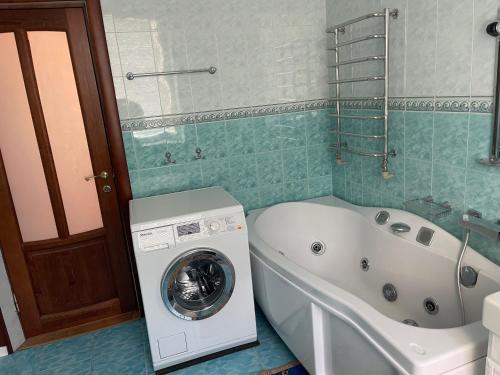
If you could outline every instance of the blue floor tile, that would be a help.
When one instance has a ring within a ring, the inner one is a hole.
[[[154,374],[144,318],[136,321],[126,323],[110,328],[46,345],[16,352],[12,355],[0,358],[0,375],[9,375],[146,375]],[[257,374],[262,370],[280,366],[295,359],[265,318],[261,310],[257,307],[256,312],[259,346],[234,353],[209,361],[176,371],[174,375],[207,375],[215,374],[244,375]]]

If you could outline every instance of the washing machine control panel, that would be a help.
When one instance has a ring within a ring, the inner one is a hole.
[[[226,216],[222,216],[199,219],[174,225],[174,231],[176,242],[184,242],[196,240],[209,237],[220,234],[244,229],[244,218],[240,215],[228,215]]]
[[[175,247],[175,238],[173,230],[171,225],[140,231],[138,234],[138,241],[139,249],[145,252],[158,250],[163,249],[167,249]]]

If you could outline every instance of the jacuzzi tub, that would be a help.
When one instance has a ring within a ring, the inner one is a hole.
[[[248,225],[255,296],[259,305],[278,334],[311,374],[348,375],[425,374],[483,375],[488,334],[481,324],[482,303],[485,296],[500,290],[500,268],[469,248],[463,264],[472,266],[480,273],[474,288],[463,288],[467,325],[461,326],[457,293],[455,287],[455,267],[462,242],[428,221],[405,211],[389,209],[390,218],[387,224],[378,225],[374,218],[381,209],[355,206],[334,197],[324,197],[308,201],[279,204],[266,209],[252,211],[247,218]],[[431,244],[426,247],[415,240],[420,227],[426,227],[435,231]],[[402,221],[411,227],[410,233],[392,234],[390,224]],[[381,291],[386,284],[392,284],[397,292],[397,300],[388,302]],[[432,316],[424,307],[424,300],[432,298],[438,311]],[[317,255],[311,249],[313,242],[324,245],[324,253]],[[401,322],[408,320],[418,323],[418,328]]]

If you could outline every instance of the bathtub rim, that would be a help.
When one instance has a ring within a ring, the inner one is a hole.
[[[437,374],[459,368],[486,356],[488,333],[479,320],[465,326],[439,329],[407,326],[386,316],[356,295],[329,282],[307,270],[282,255],[260,238],[255,229],[255,223],[260,214],[269,208],[250,211],[247,220],[251,255],[254,256],[268,268],[309,296],[312,301],[348,324],[369,340],[386,359],[400,371],[410,374],[425,374],[429,371]],[[356,206],[332,196],[328,196],[294,203],[315,204],[346,208],[362,214],[364,207]],[[427,355],[419,355],[410,347],[410,343],[418,344],[426,349]],[[280,203],[285,205],[290,203]]]

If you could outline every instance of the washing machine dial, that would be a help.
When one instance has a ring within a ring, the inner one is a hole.
[[[215,232],[219,230],[220,229],[220,225],[217,221],[213,221],[209,223],[209,229],[213,232]]]

